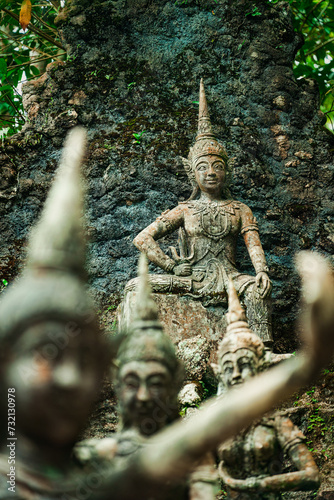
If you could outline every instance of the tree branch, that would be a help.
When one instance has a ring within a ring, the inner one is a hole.
[[[308,56],[314,53],[328,44],[334,41],[334,37],[332,38],[331,38],[325,42],[317,46],[313,49],[305,54],[305,56]]]
[[[16,111],[21,118],[25,122],[26,120],[22,114],[16,106],[14,102],[12,101],[7,93],[3,96],[2,97],[6,99],[6,100]]]
[[[28,45],[24,43],[23,43],[11,35],[4,31],[0,28],[0,33],[1,33],[5,36],[11,40],[16,44],[30,50],[31,51],[35,51],[46,56],[48,56],[53,57],[53,56],[43,51],[42,51],[37,47],[35,47],[33,48]]]
[[[60,1],[56,0],[49,0],[52,5],[53,5],[55,9],[59,10],[61,5],[60,6]]]
[[[300,27],[300,29],[301,31],[311,13],[319,6],[317,5],[319,5],[325,0],[319,0],[310,10],[305,17],[303,22]]]
[[[32,59],[32,60],[19,64],[9,66],[8,69],[9,70],[19,67],[25,66],[33,64],[50,59],[55,59],[55,60],[59,57],[66,54],[66,52],[63,52],[65,53],[54,55],[48,56],[48,57]],[[37,78],[42,75],[38,75],[34,78]]]
[[[56,34],[57,34],[57,33],[56,29],[53,28],[48,24],[41,18],[36,14],[34,13],[32,13],[32,16],[39,21],[39,22],[52,31]]]
[[[28,29],[51,43],[56,46],[64,50],[64,48],[61,43],[57,41],[39,29],[35,27],[30,23],[29,22]],[[19,16],[5,8],[1,8],[0,10],[4,11],[5,13],[9,15],[13,18],[19,23]]]

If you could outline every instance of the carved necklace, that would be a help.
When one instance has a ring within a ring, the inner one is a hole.
[[[197,201],[195,214],[199,214],[200,218],[201,227],[204,233],[211,239],[216,240],[220,239],[229,233],[232,225],[231,215],[235,215],[234,208],[230,205],[230,201],[220,202],[205,202]]]

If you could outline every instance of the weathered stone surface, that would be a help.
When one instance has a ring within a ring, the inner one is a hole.
[[[158,307],[159,317],[165,331],[170,337],[177,348],[178,354],[185,364],[187,380],[201,380],[205,374],[211,373],[209,362],[216,362],[216,353],[219,341],[223,338],[226,328],[225,308],[221,306],[204,307],[201,302],[190,297],[171,294],[167,295],[156,293],[152,295]],[[126,292],[124,299],[120,305],[118,315],[118,323],[120,330],[127,330],[131,323],[135,307],[137,291]]]
[[[181,390],[178,397],[180,405],[183,406],[189,407],[198,405],[201,401],[201,397],[198,392],[198,388],[197,384],[193,383],[189,383],[185,385],[184,386]]]
[[[109,380],[105,380],[103,389],[100,396],[99,400],[96,404],[85,429],[81,435],[80,440],[92,437],[99,438],[107,437],[111,433],[116,431],[118,420],[117,403],[113,387]]]
[[[183,360],[186,372],[186,379],[200,381],[209,373],[211,375],[210,362],[216,362],[217,350],[216,342],[208,340],[201,335],[197,335],[194,337],[180,341],[177,346],[179,358]]]

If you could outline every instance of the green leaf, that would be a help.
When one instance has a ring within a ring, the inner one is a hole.
[[[7,64],[4,58],[0,58],[0,78],[2,81],[5,77],[6,79],[7,69]]]
[[[138,138],[139,140],[144,132],[143,130],[141,133],[133,133],[133,135],[138,142]]]
[[[39,70],[36,66],[32,65],[30,65],[30,69],[34,76],[36,76],[40,75],[40,71]]]
[[[9,85],[3,85],[0,87],[0,91],[2,94],[7,93],[9,92],[7,91],[11,91],[13,90],[11,86]]]

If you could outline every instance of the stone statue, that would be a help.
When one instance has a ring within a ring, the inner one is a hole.
[[[194,146],[190,150],[188,159],[183,159],[184,165],[194,191],[188,201],[181,203],[175,208],[165,212],[134,239],[135,246],[147,255],[150,260],[164,270],[168,275],[152,275],[150,281],[154,292],[187,294],[202,299],[207,304],[227,301],[228,276],[232,277],[235,288],[242,298],[247,310],[247,317],[252,329],[260,336],[266,347],[270,348],[272,344],[270,302],[271,283],[268,276],[268,269],[259,236],[257,223],[249,207],[242,203],[231,199],[228,192],[230,173],[226,151],[213,134],[202,80],[200,86],[198,132]],[[235,260],[238,234],[243,236],[247,249],[256,273],[256,278],[237,271]],[[175,248],[171,248],[173,259],[164,253],[156,241],[179,228],[179,256]],[[135,280],[131,280],[127,286],[128,291],[135,287]]]
[[[177,358],[174,345],[165,333],[158,319],[158,311],[150,292],[146,257],[142,254],[140,258],[136,309],[130,330],[121,344],[114,365],[114,385],[118,401],[120,421],[120,431],[105,439],[88,439],[77,444],[74,449],[75,458],[84,465],[93,460],[100,462],[112,461],[114,464],[129,459],[133,453],[147,444],[147,438],[155,434],[166,426],[179,418],[178,403],[178,394],[183,381],[184,371],[181,361]],[[186,481],[177,488],[170,492],[170,496],[174,499],[212,500],[216,498],[219,482],[213,458],[209,453],[200,463]]]
[[[306,439],[302,433],[292,422],[289,418],[275,414],[255,421],[235,437],[221,445],[218,452],[220,460],[219,472],[230,499],[249,500],[261,499],[272,500],[281,498],[280,492],[292,490],[311,490],[319,487],[319,471],[305,443]],[[218,370],[219,382],[225,390],[236,389],[264,368],[266,364],[266,355],[263,343],[258,336],[252,333],[249,329],[244,311],[241,306],[232,282],[230,286],[227,334],[220,345],[218,353]],[[298,472],[282,473],[284,455],[288,455]]]
[[[306,324],[309,332],[309,348],[303,356],[297,356],[253,380],[246,382],[239,392],[214,401],[184,422],[174,422],[147,439],[148,443],[134,454],[131,459],[115,467],[111,462],[107,468],[91,468],[82,472],[71,461],[71,452],[97,395],[109,354],[105,338],[99,330],[92,306],[85,293],[84,274],[84,247],[80,223],[82,219],[79,168],[84,139],[82,130],[74,130],[65,149],[61,168],[49,196],[40,222],[31,238],[28,254],[28,264],[23,276],[3,293],[0,304],[0,445],[0,499],[5,500],[135,500],[139,498],[162,498],[171,485],[182,483],[205,453],[213,449],[259,417],[281,399],[290,395],[299,387],[308,383],[332,357],[334,348],[333,330],[334,316],[332,305],[334,298],[334,287],[329,268],[320,257],[302,257],[308,316]]]
[[[79,433],[85,425],[93,404],[99,393],[103,375],[109,359],[107,344],[99,328],[92,305],[86,294],[84,281],[85,247],[83,230],[81,226],[82,208],[81,182],[79,169],[84,150],[85,132],[81,129],[75,129],[70,135],[63,153],[61,165],[49,195],[40,221],[31,236],[28,251],[28,262],[23,277],[3,294],[0,306],[0,378],[1,394],[6,394],[14,412],[8,415],[8,430],[1,417],[1,438],[6,439],[0,459],[0,499],[38,499],[65,498],[77,498],[76,491],[81,480],[79,474],[69,474],[71,468],[71,449]],[[13,461],[9,464],[7,443],[11,443]],[[1,404],[1,414],[5,411],[3,398]]]

